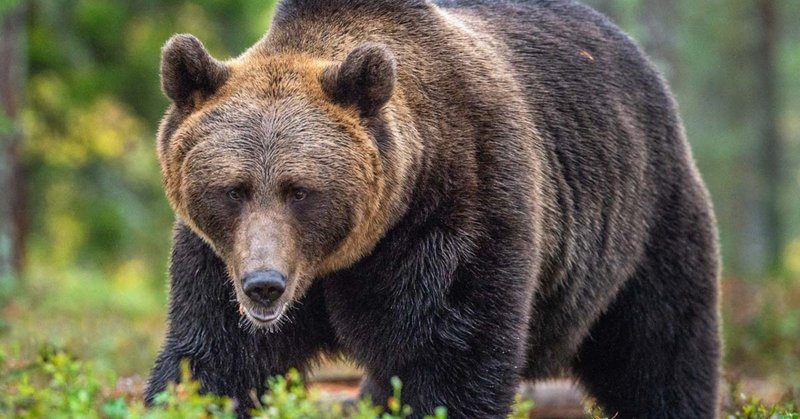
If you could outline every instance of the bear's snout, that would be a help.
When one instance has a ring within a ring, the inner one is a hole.
[[[286,276],[274,270],[260,271],[250,273],[244,276],[242,280],[242,287],[245,294],[256,303],[265,307],[269,307],[282,296],[286,288]]]

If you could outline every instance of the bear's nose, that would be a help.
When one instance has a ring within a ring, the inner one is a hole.
[[[243,289],[246,295],[254,301],[264,306],[268,306],[278,299],[284,293],[286,285],[286,277],[282,274],[273,270],[268,271],[260,271],[247,274],[242,281]]]

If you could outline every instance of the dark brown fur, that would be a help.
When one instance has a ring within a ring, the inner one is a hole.
[[[628,38],[595,12],[571,1],[445,2],[438,6],[423,0],[287,0],[280,4],[268,36],[240,57],[222,64],[210,57],[195,38],[179,35],[164,47],[163,89],[174,101],[159,131],[159,151],[167,194],[179,218],[172,267],[171,331],[151,377],[148,398],[176,376],[179,357],[188,357],[207,390],[234,396],[246,406],[248,389],[262,390],[264,378],[292,366],[305,369],[320,352],[346,355],[367,370],[363,391],[382,403],[390,395],[389,378],[395,374],[403,380],[405,398],[419,415],[445,404],[453,417],[498,417],[506,414],[518,381],[572,374],[612,414],[621,417],[714,417],[716,410],[719,348],[717,318],[717,255],[713,216],[666,85]],[[249,272],[269,269],[285,273],[289,287],[276,305],[288,307],[280,319],[257,330],[237,328],[239,303],[247,314],[255,305],[242,291],[241,277]],[[296,203],[291,197],[298,187],[309,193]],[[232,188],[244,195],[242,201],[225,198]]]

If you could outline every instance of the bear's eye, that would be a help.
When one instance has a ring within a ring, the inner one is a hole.
[[[226,196],[228,200],[234,203],[240,203],[244,198],[244,193],[241,188],[235,187],[233,188],[229,188],[226,192]]]
[[[308,194],[309,193],[307,189],[303,188],[296,188],[292,189],[290,197],[295,202],[302,201],[307,198]]]

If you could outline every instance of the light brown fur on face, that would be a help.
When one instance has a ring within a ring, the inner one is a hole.
[[[177,215],[210,244],[225,262],[235,287],[237,298],[246,313],[255,305],[242,291],[241,277],[255,271],[276,270],[287,276],[287,289],[275,306],[287,305],[301,297],[312,279],[349,266],[368,253],[404,210],[408,193],[401,178],[408,175],[415,158],[411,149],[388,155],[380,153],[378,141],[369,132],[375,121],[366,117],[365,106],[380,106],[370,110],[387,133],[397,129],[399,95],[393,96],[391,85],[372,92],[364,100],[351,102],[332,93],[338,83],[357,74],[363,61],[373,64],[394,58],[379,45],[360,49],[354,64],[320,60],[297,54],[268,55],[256,48],[225,64],[226,83],[209,95],[190,95],[194,100],[174,104],[165,117],[159,131],[159,154],[168,198]],[[316,214],[304,220],[285,195],[294,187],[312,190],[306,210]],[[247,194],[247,200],[233,209],[224,195],[237,187]],[[388,76],[394,78],[393,61],[389,61]],[[180,92],[180,87],[171,86],[169,91]],[[383,94],[389,103],[380,102]],[[382,74],[371,74],[379,80]]]

